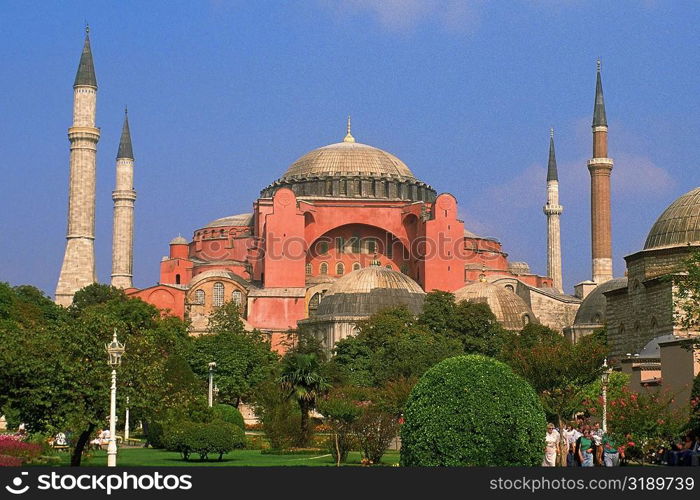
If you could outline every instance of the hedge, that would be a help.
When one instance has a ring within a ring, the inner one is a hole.
[[[534,390],[525,380],[513,372],[506,364],[485,356],[469,355],[446,359],[428,370],[412,390],[406,405],[401,433],[401,466],[535,466],[541,464],[546,430],[545,413]]]
[[[181,453],[184,460],[188,460],[192,454],[197,454],[202,461],[208,459],[208,454],[218,454],[218,460],[222,459],[223,455],[237,448],[242,448],[246,445],[244,431],[236,425],[220,421],[208,423],[201,423],[183,422],[178,426],[167,431],[164,440],[167,449]]]
[[[235,425],[242,429],[245,429],[245,424],[244,419],[242,415],[238,409],[233,406],[224,404],[216,404],[213,408],[215,418],[222,421]]]

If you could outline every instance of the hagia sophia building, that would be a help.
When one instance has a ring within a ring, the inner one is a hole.
[[[349,118],[343,140],[312,150],[296,160],[252,202],[252,212],[221,217],[194,231],[191,240],[178,236],[169,243],[169,255],[160,262],[160,282],[145,289],[132,287],[135,164],[127,115],[117,152],[113,229],[112,285],[173,315],[190,321],[192,334],[206,333],[210,311],[230,300],[239,304],[246,327],[268,334],[275,349],[288,332],[302,325],[316,333],[330,351],[335,342],[355,332],[355,323],[384,308],[401,304],[418,313],[427,291],[440,290],[453,292],[457,298],[487,303],[505,329],[519,330],[532,321],[546,325],[575,340],[606,325],[613,356],[641,381],[659,376],[665,343],[674,346],[696,333],[684,331],[673,322],[676,306],[674,283],[661,277],[675,273],[691,251],[700,250],[700,187],[676,200],[653,225],[643,250],[626,257],[628,270],[624,277],[613,279],[610,188],[613,161],[607,154],[607,125],[600,68],[598,64],[592,127],[592,156],[587,165],[591,178],[591,280],[576,285],[572,296],[562,290],[559,189],[553,132],[550,137],[547,177],[543,181],[548,276],[533,275],[525,262],[511,262],[499,241],[471,233],[458,217],[458,200],[449,193],[438,193],[427,183],[415,177],[409,167],[392,153],[355,141]],[[76,291],[96,281],[94,249],[96,149],[100,133],[94,122],[98,86],[87,32],[74,85],[73,127],[69,128],[70,174],[67,243],[55,297],[58,304],[69,306]],[[689,364],[696,374],[700,362],[696,359]],[[640,363],[641,354],[653,356]]]

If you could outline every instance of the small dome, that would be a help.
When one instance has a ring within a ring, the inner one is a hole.
[[[616,289],[627,287],[628,281],[627,277],[613,279],[599,285],[590,292],[582,302],[575,317],[574,325],[604,325],[606,318],[605,312],[606,310],[606,299],[603,293]]]
[[[169,244],[172,245],[188,245],[189,243],[185,238],[180,235],[179,236],[172,239]]]
[[[516,261],[509,263],[508,268],[510,272],[517,275],[522,274],[531,274],[530,267],[527,262]]]
[[[404,305],[412,312],[416,314],[421,312],[425,295],[420,285],[407,276],[400,272],[377,266],[370,266],[350,273],[337,280],[326,292],[317,309],[317,316],[329,315],[338,316],[369,316],[383,309]]]
[[[644,246],[644,250],[693,244],[700,244],[700,187],[679,197],[663,212],[652,227],[648,235]]]
[[[247,227],[252,225],[253,221],[253,213],[243,213],[245,214],[240,214],[229,216],[214,220],[205,226],[206,228],[219,227],[227,227],[231,226],[236,227]]]
[[[457,301],[465,300],[487,304],[501,325],[508,330],[521,330],[526,324],[538,322],[536,317],[530,308],[524,300],[513,292],[503,287],[486,282],[482,281],[470,284],[454,292],[455,297]]]
[[[413,179],[415,178],[411,171],[400,159],[389,153],[374,147],[355,142],[341,142],[322,147],[311,151],[294,162],[282,176],[282,180],[313,176],[324,177],[329,176],[362,175],[381,177],[397,177]]]

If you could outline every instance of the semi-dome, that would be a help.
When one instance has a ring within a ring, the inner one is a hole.
[[[628,287],[628,277],[623,277],[610,280],[599,285],[590,292],[581,303],[574,320],[574,325],[601,325],[605,324],[606,316],[606,298],[604,293],[613,290]]]
[[[690,244],[700,244],[700,186],[676,199],[661,215],[652,227],[648,235],[644,246],[645,250],[677,246],[684,246]]]
[[[284,187],[292,189],[297,196],[311,198],[328,197],[339,198],[390,199],[418,201],[433,201],[436,197],[436,193],[430,186],[416,178],[406,164],[394,155],[378,148],[356,142],[349,131],[343,142],[335,143],[312,150],[295,161],[279,179],[261,191],[261,196],[265,198],[272,197],[277,190]]]
[[[521,330],[526,324],[537,322],[537,319],[531,309],[524,300],[513,292],[503,287],[483,281],[479,281],[465,286],[454,292],[455,297],[457,301],[465,300],[487,304],[500,324],[505,328],[509,330]]]
[[[378,266],[371,266],[350,273],[337,280],[325,293],[318,307],[316,315],[321,316],[329,315],[336,316],[369,316],[383,309],[404,305],[415,314],[421,313],[425,295],[420,285],[401,272]]]

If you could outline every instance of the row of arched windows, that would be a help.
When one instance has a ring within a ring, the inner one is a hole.
[[[322,262],[319,266],[319,274],[323,275],[327,275],[329,271],[329,266],[327,262]],[[335,274],[338,275],[343,275],[345,272],[345,264],[341,262],[336,263]],[[313,273],[313,267],[311,263],[307,263],[305,267],[305,271],[307,276],[311,276]],[[358,262],[354,262],[352,266],[352,271],[355,271],[361,269],[362,265]],[[386,268],[388,269],[392,269],[391,265],[387,263]],[[379,265],[376,261],[372,261],[372,265]]]
[[[223,283],[217,281],[213,286],[213,299],[212,306],[219,307],[223,305],[225,300],[225,289]],[[202,289],[195,290],[195,303],[199,305],[204,305],[206,298],[206,292]],[[232,293],[231,300],[238,305],[242,304],[243,298],[242,292],[239,290],[234,290]]]

